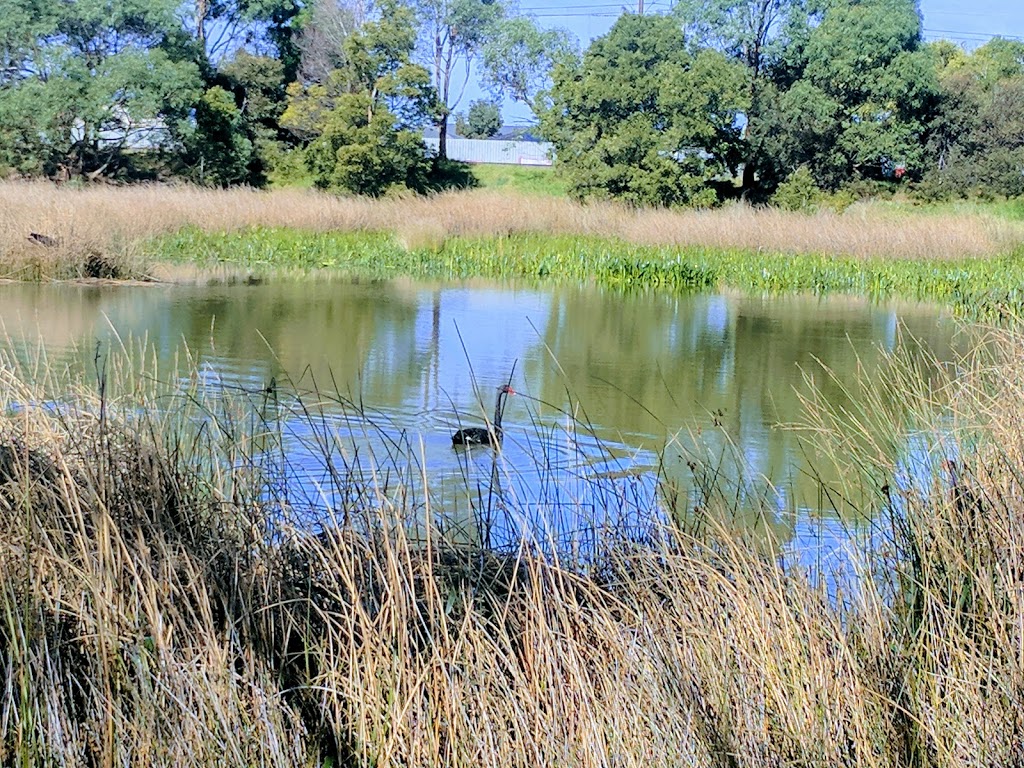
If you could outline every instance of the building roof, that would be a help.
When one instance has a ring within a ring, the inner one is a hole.
[[[537,135],[538,126],[532,125],[525,126],[524,125],[503,125],[495,135],[488,140],[540,142],[544,141]],[[436,126],[431,125],[423,129],[423,136],[427,139],[437,139],[439,132]],[[447,138],[452,139],[461,139],[468,138],[459,134],[454,123],[448,123]]]

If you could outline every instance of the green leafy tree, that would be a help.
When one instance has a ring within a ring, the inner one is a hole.
[[[1024,43],[996,38],[969,54],[952,46],[933,45],[931,51],[939,73],[941,100],[931,131],[929,147],[932,163],[927,179],[926,192],[939,195],[998,194],[1011,196],[1024,194]]]
[[[461,101],[469,81],[474,63],[478,60],[487,37],[505,15],[506,9],[501,0],[407,0],[416,15],[419,26],[420,48],[433,76],[433,81],[439,100],[435,121],[439,134],[439,158],[447,159],[447,125],[449,117]]]
[[[129,164],[129,150],[155,147],[173,140],[166,127],[182,116],[200,91],[196,64],[176,57],[174,43],[180,36],[175,0],[129,0],[50,3],[39,0],[8,0],[0,17],[0,141],[0,161],[25,173],[87,175],[114,174]]]
[[[194,39],[197,49],[195,55],[211,84],[217,63],[233,56],[239,50],[255,40],[263,40],[271,43],[276,50],[276,56],[283,64],[288,82],[295,79],[300,57],[297,35],[297,23],[302,17],[303,3],[298,0],[187,0],[182,9],[186,30]]]
[[[811,19],[806,0],[679,0],[672,13],[681,22],[691,51],[712,47],[744,65],[748,106],[744,112],[744,143],[742,147],[743,189],[749,191],[754,187],[768,162],[761,126],[763,112],[770,107],[776,87],[792,78],[792,62],[807,41]]]
[[[219,68],[219,72],[226,88],[233,94],[243,122],[241,129],[254,148],[248,166],[247,183],[257,185],[264,183],[267,171],[278,163],[291,144],[289,133],[280,126],[280,119],[286,107],[286,66],[282,60],[267,56],[255,55],[243,50]]]
[[[478,100],[471,103],[467,114],[458,116],[456,125],[459,134],[471,139],[485,139],[493,136],[502,128],[502,119],[500,107],[497,103],[486,100]]]
[[[518,13],[512,0],[405,0],[415,12],[419,28],[419,48],[421,57],[431,72],[439,101],[434,121],[439,133],[439,156],[443,161],[447,156],[447,121],[461,102],[470,80],[478,68],[482,80],[496,97],[509,96],[530,105],[544,86],[553,63],[571,49],[565,32],[541,30],[533,19]]]
[[[236,95],[236,101],[247,119],[257,126],[268,131],[276,130],[286,105],[286,87],[284,65],[280,59],[254,54],[242,50],[218,69],[229,87]]]
[[[488,88],[498,97],[509,97],[538,111],[543,106],[536,101],[551,85],[550,74],[557,63],[569,60],[577,54],[577,48],[566,31],[558,29],[541,29],[533,18],[511,15],[504,18],[489,31],[482,50],[483,78]]]
[[[281,123],[309,141],[305,159],[318,187],[377,196],[398,185],[421,191],[429,185],[431,165],[419,131],[436,108],[436,98],[430,83],[430,73],[410,60],[417,36],[413,17],[409,9],[385,2],[377,20],[368,22],[346,39],[345,65],[331,73],[326,82],[303,88],[295,84],[289,88],[289,102]]]
[[[178,124],[178,134],[184,150],[181,157],[184,173],[197,183],[225,186],[237,184],[260,186],[265,183],[267,170],[281,155],[288,134],[278,124],[286,105],[284,65],[279,59],[251,54],[243,49],[238,51],[209,77],[209,85],[191,111],[191,119]]]
[[[186,151],[183,159],[190,177],[214,184],[237,183],[261,185],[266,181],[266,170],[282,156],[291,134],[281,129],[278,120],[285,107],[285,85],[297,77],[301,54],[298,37],[305,7],[299,0],[187,0],[181,8],[184,31],[189,37],[188,49],[200,68],[204,82],[203,97],[193,108],[193,124],[184,127],[181,134]],[[227,117],[221,91],[232,93],[238,115],[229,121],[239,135],[229,142],[214,138],[221,136]],[[230,160],[225,154],[231,146],[241,154]],[[223,172],[209,173],[211,166]]]
[[[234,95],[217,85],[206,91],[196,106],[194,127],[186,135],[186,144],[190,150],[193,179],[202,184],[221,186],[244,183],[250,180],[250,165],[253,159],[253,146],[244,129],[244,119],[240,110],[236,105]]]
[[[718,52],[705,49],[691,56],[679,25],[670,17],[629,15],[622,16],[607,35],[594,41],[580,61],[563,63],[555,68],[549,108],[542,113],[542,132],[555,144],[557,162],[569,179],[570,193],[579,198],[596,197],[618,198],[632,203],[660,205],[707,204],[716,198],[708,183],[736,161],[740,137],[736,116],[746,105],[742,68]]]
[[[810,31],[802,53],[804,61],[801,74],[791,87],[769,95],[770,107],[761,111],[764,156],[773,159],[775,177],[782,178],[805,164],[823,187],[834,188],[852,180],[893,178],[898,169],[909,178],[920,176],[927,164],[926,140],[928,127],[937,104],[938,84],[931,55],[921,45],[921,23],[915,0],[832,0],[826,7],[820,23]]]

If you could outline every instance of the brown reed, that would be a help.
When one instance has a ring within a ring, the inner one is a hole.
[[[669,526],[642,543],[612,538],[593,562],[552,559],[529,543],[505,553],[447,543],[428,528],[412,533],[407,494],[371,480],[321,533],[310,531],[268,495],[258,463],[274,433],[229,402],[207,402],[198,383],[170,408],[155,371],[140,377],[137,365],[111,363],[102,394],[68,375],[0,357],[0,668],[6,693],[0,705],[0,761],[6,764],[557,766],[657,765],[742,766],[796,765],[901,766],[1017,765],[1022,758],[1024,697],[1024,448],[1021,337],[1009,330],[990,337],[956,374],[895,360],[886,380],[857,382],[859,408],[837,413],[809,400],[806,433],[814,446],[846,460],[850,499],[857,486],[876,522],[874,543],[861,552],[864,578],[829,596],[801,571],[784,568],[776,552],[711,522],[699,531]],[[929,441],[934,456],[956,459],[956,480],[937,470],[914,484],[900,481],[900,444],[912,427]],[[726,519],[730,510],[708,508],[706,520]],[[206,407],[218,417],[197,433]],[[174,372],[169,381],[200,381]],[[43,393],[64,392],[58,405]]]
[[[634,209],[609,203],[578,204],[563,198],[540,198],[483,190],[377,200],[345,198],[304,190],[259,191],[248,189],[217,190],[168,185],[62,187],[40,182],[9,182],[0,184],[0,260],[8,277],[75,276],[61,273],[61,266],[82,273],[110,271],[121,277],[144,274],[139,245],[148,238],[193,226],[206,231],[227,231],[253,227],[287,227],[310,231],[393,231],[412,245],[441,242],[451,236],[502,236],[519,232],[608,237],[640,244],[686,246],[778,252],[809,252],[864,257],[908,258],[981,257],[1005,254],[1024,239],[1024,224],[978,214],[957,213],[939,217],[901,213],[869,203],[856,204],[841,215],[827,210],[811,215],[736,204],[704,211]],[[49,249],[26,239],[32,231],[55,238],[60,245]]]

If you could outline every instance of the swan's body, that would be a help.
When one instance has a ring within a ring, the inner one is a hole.
[[[501,442],[502,436],[501,422],[504,408],[505,398],[511,394],[515,394],[514,390],[508,385],[504,385],[498,388],[493,420],[489,428],[485,427],[471,427],[460,429],[452,435],[453,445],[495,445]]]

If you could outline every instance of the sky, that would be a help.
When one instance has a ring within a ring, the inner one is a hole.
[[[920,6],[924,19],[925,34],[928,39],[946,38],[970,46],[976,46],[995,36],[1024,38],[1024,4],[1017,0],[921,0]],[[636,4],[608,1],[588,3],[583,0],[521,0],[519,9],[532,15],[545,26],[561,26],[575,34],[583,46],[591,39],[605,33],[624,10],[636,10]],[[657,12],[668,10],[673,0],[643,0],[646,10]]]
[[[1024,1],[1013,0],[920,0],[926,40],[947,39],[972,49],[997,36],[1024,40]],[[624,10],[636,10],[636,4],[598,0],[590,4],[584,0],[520,0],[520,10],[533,16],[545,27],[562,27],[575,35],[583,49],[594,38],[606,33]],[[504,109],[506,122],[516,124],[531,122],[530,112],[523,106],[507,104]],[[672,0],[643,0],[646,11],[663,12],[672,5]],[[472,100],[483,95],[470,89],[456,110],[463,111]]]

